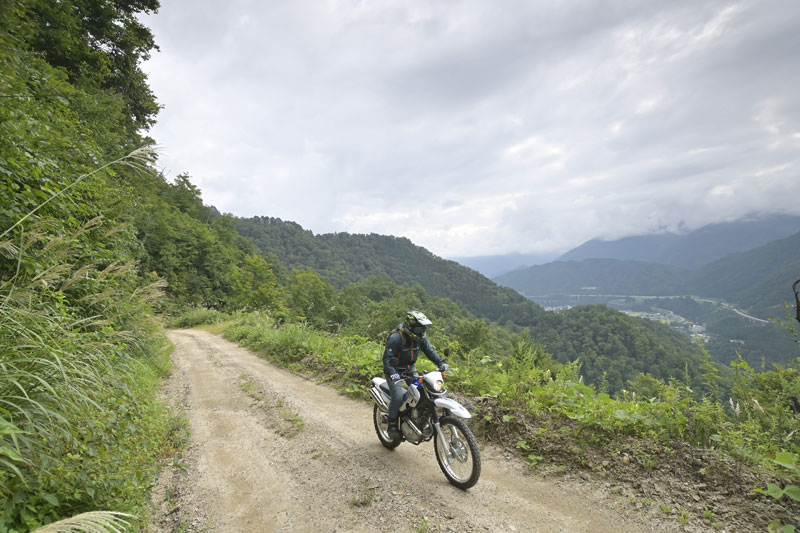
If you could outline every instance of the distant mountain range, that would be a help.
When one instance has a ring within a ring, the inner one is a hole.
[[[800,216],[782,215],[773,215],[760,218],[746,218],[730,222],[707,225],[696,230],[685,234],[668,233],[628,237],[611,241],[593,239],[571,250],[557,259],[561,261],[579,261],[585,259],[609,258],[613,259],[652,262],[688,269],[696,269],[732,253],[743,252],[786,237],[800,231]]]
[[[729,255],[707,265],[695,272],[691,279],[692,290],[699,295],[724,299],[758,316],[784,318],[784,304],[793,302],[795,297],[790,287],[794,281],[800,278],[800,232],[790,236],[744,252]]]
[[[513,270],[555,261],[580,261],[586,259],[611,259],[659,263],[685,269],[696,269],[732,253],[743,252],[788,236],[800,231],[800,216],[784,215],[750,216],[731,222],[712,224],[687,233],[665,233],[635,236],[614,240],[593,239],[563,254],[514,254],[450,258],[493,279]]]
[[[512,288],[529,297],[563,294],[642,295],[662,296],[688,294],[690,290],[690,271],[671,266],[657,263],[602,258],[577,261],[557,261],[516,270],[494,278],[497,283]]]
[[[513,254],[467,257],[451,257],[450,259],[475,270],[490,278],[497,276],[518,268],[523,268],[527,266],[543,264],[555,260],[559,254],[521,254],[513,253]]]
[[[772,217],[772,220],[744,221],[706,227],[685,236],[634,237],[606,243],[591,241],[561,257],[578,259],[563,260],[516,270],[494,278],[498,283],[515,289],[528,296],[563,294],[651,295],[691,295],[722,299],[762,318],[783,316],[784,302],[793,301],[791,284],[800,277],[800,233],[796,233],[706,262],[708,258],[718,255],[727,249],[739,248],[788,231],[776,224],[781,221],[796,232],[800,227],[800,217]],[[697,254],[704,257],[701,268],[691,269],[687,266],[701,264],[700,260],[676,255],[679,250],[681,254]],[[599,254],[620,254],[618,258],[584,258],[594,251]],[[672,263],[654,262],[652,257],[668,257]],[[650,259],[634,261],[624,256],[636,255]],[[742,236],[737,243],[735,235]],[[640,252],[635,246],[641,244]]]

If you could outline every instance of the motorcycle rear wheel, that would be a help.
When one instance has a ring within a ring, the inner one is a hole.
[[[376,432],[379,439],[384,447],[391,450],[397,447],[402,442],[399,439],[395,441],[391,439],[388,434],[388,414],[380,409],[376,403],[374,406],[373,419]]]
[[[439,433],[435,431],[435,448],[437,460],[442,471],[451,484],[463,490],[469,489],[476,484],[480,476],[481,468],[480,452],[475,437],[463,421],[457,418],[449,417],[441,417],[439,421],[445,440],[440,439]]]

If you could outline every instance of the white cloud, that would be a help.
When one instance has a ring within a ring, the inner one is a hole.
[[[315,232],[343,231],[402,235],[444,257],[515,252],[564,251],[594,237],[615,237],[668,228],[693,227],[757,211],[800,212],[800,165],[800,57],[800,5],[793,0],[566,3],[407,2],[303,1],[292,2],[241,0],[226,2],[172,0],[146,20],[162,49],[146,66],[155,95],[165,107],[151,135],[165,148],[161,163],[170,175],[188,171],[209,203],[240,216],[266,215],[292,220]]]

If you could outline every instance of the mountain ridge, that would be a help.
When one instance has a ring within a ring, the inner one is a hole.
[[[562,261],[604,258],[652,262],[693,270],[720,259],[732,253],[743,252],[791,235],[800,231],[800,216],[777,214],[776,215],[748,216],[729,222],[710,224],[684,234],[672,233],[632,236],[609,241],[598,239],[593,239],[561,255],[557,260]]]
[[[760,318],[780,317],[785,302],[792,299],[791,285],[800,275],[800,231],[789,236],[743,252],[732,253],[697,270],[684,269],[660,263],[602,258],[585,259],[578,261],[557,261],[516,270],[495,278],[496,282],[515,289],[529,297],[559,294],[599,294],[637,296],[677,296],[692,295],[725,300]]]

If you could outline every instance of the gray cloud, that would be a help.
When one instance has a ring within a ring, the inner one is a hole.
[[[172,1],[147,20],[162,50],[145,66],[153,88],[165,108],[151,135],[165,147],[161,163],[170,174],[187,171],[203,191],[206,202],[240,216],[267,215],[295,221],[317,233],[333,231],[372,232],[406,236],[441,256],[563,251],[594,237],[617,237],[649,231],[694,227],[754,212],[800,212],[800,100],[800,5],[793,0],[638,2],[372,2]]]

